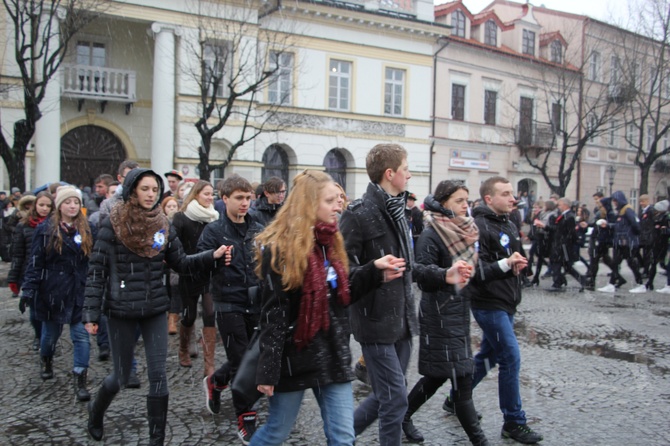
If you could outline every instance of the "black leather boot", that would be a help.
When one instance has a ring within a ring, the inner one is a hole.
[[[90,394],[86,388],[87,378],[87,369],[80,373],[73,372],[74,389],[77,400],[81,402],[88,401],[90,400]]]
[[[89,417],[88,422],[88,432],[93,439],[99,441],[103,438],[103,421],[105,412],[111,403],[115,395],[116,394],[108,390],[103,381],[103,384],[100,388],[94,400],[88,403],[88,413]]]
[[[420,432],[413,424],[411,418],[405,417],[402,423],[402,429],[405,435],[410,442],[415,443],[422,443],[424,440],[424,438]]]
[[[52,379],[53,377],[53,357],[41,356],[41,377],[43,380]]]
[[[149,422],[150,446],[162,446],[164,445],[167,414],[169,395],[156,397],[154,396],[148,396],[147,399],[148,420]]]
[[[461,402],[455,402],[455,412],[458,419],[471,442],[475,446],[488,446],[489,444],[485,435],[481,428],[478,415],[472,400]]]

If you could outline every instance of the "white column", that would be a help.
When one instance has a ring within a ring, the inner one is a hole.
[[[60,144],[61,140],[60,129],[61,112],[60,91],[61,85],[60,70],[52,76],[47,85],[44,97],[39,106],[42,116],[36,123],[35,140],[35,183],[33,187],[49,182],[55,182],[60,180],[61,167],[60,156],[61,148]],[[52,31],[50,48],[57,48],[59,35],[59,24],[58,17],[63,11],[59,11],[51,16],[51,22]],[[50,17],[44,16],[42,21],[47,22]],[[37,69],[41,71],[42,67],[38,64]]]
[[[160,175],[172,169],[174,160],[175,118],[175,35],[181,35],[180,31],[176,26],[160,23],[153,23],[151,27],[155,40],[152,103],[151,156],[151,168]]]

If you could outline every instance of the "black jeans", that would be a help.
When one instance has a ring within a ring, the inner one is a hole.
[[[228,361],[215,371],[213,377],[215,384],[219,386],[227,385],[232,379],[239,366],[240,362],[259,319],[259,314],[249,314],[226,312],[216,312],[216,320],[219,331],[226,353]],[[238,416],[246,412],[250,411],[251,407],[236,400],[233,395],[233,404]]]
[[[104,379],[103,384],[108,391],[115,394],[119,391],[121,387],[126,385],[132,368],[132,364],[136,342],[136,332],[138,325],[144,341],[149,383],[149,391],[148,396],[161,397],[169,394],[166,370],[166,363],[168,338],[167,329],[167,319],[165,313],[160,313],[153,317],[138,319],[129,319],[108,317],[108,330],[113,368],[112,373]]]
[[[639,263],[636,254],[636,249],[626,246],[615,246],[613,252],[614,252],[614,256],[612,268],[612,274],[609,283],[612,284],[616,284],[620,277],[619,266],[625,258],[629,267],[633,273],[637,284],[642,284],[642,278],[639,269]]]
[[[591,281],[594,285],[599,268],[599,264],[601,259],[605,264],[607,266],[612,270],[614,269],[614,264],[612,259],[609,254],[609,250],[610,246],[606,243],[596,243],[591,252],[590,269],[589,274],[591,278]]]
[[[208,290],[209,284],[200,280],[195,280],[185,277],[180,277],[179,282],[179,291],[183,308],[182,313],[182,319],[181,323],[186,327],[190,327],[194,325],[198,313],[197,306],[200,296],[202,296],[202,313],[203,325],[206,327],[215,327],[215,320],[212,297]]]
[[[449,378],[440,378],[423,376],[415,385],[408,395],[408,408],[406,417],[409,418],[426,402],[433,396],[436,392]],[[467,401],[472,399],[472,375],[468,375],[461,377],[457,377],[455,384],[452,382],[451,398],[454,403]]]

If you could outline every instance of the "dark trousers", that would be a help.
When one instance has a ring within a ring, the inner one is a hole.
[[[657,272],[657,265],[664,260],[667,253],[668,248],[667,235],[663,238],[657,239],[657,242],[652,246],[651,253],[651,259],[649,263],[647,286],[648,289],[652,289],[654,280]]]
[[[408,403],[407,418],[409,418],[426,402],[433,396],[436,392],[449,378],[442,378],[423,376],[415,385],[408,395]],[[457,377],[451,393],[452,399],[454,403],[467,401],[472,399],[472,375],[469,375],[461,377]]]
[[[402,434],[401,425],[408,408],[407,392],[405,375],[411,354],[412,344],[411,337],[391,344],[361,344],[361,347],[373,393],[360,403],[354,414],[354,428],[356,435],[361,433],[376,420],[379,419],[379,441],[381,446],[400,446]]]
[[[137,337],[138,326],[145,343],[144,343],[149,383],[149,389],[148,396],[153,397],[165,396],[169,394],[166,370],[166,363],[168,338],[167,329],[167,319],[165,313],[159,313],[158,315],[141,319],[128,319],[108,317],[108,324],[111,355],[113,363],[113,372],[104,379],[103,386],[111,393],[116,394],[122,386],[126,385],[131,371]]]
[[[609,254],[609,250],[610,246],[606,243],[596,243],[591,251],[591,255],[589,275],[590,275],[592,284],[595,284],[596,277],[599,269],[599,264],[601,260],[613,271],[614,267],[614,263],[612,259]]]
[[[215,371],[213,376],[215,384],[219,386],[227,385],[232,379],[239,366],[240,362],[255,328],[258,323],[259,314],[249,314],[226,312],[216,312],[216,321],[218,328],[226,353],[228,361]],[[251,407],[236,400],[235,395],[233,395],[233,403],[237,416],[250,411]]]
[[[614,255],[612,273],[609,283],[612,284],[616,284],[620,279],[619,267],[623,261],[625,259],[629,267],[633,273],[637,284],[642,284],[642,278],[639,269],[639,263],[636,255],[636,249],[626,246],[620,246],[618,245],[613,248]]]
[[[215,321],[212,295],[208,292],[209,284],[200,280],[194,280],[187,277],[180,277],[179,282],[179,291],[183,308],[181,323],[186,327],[190,327],[194,325],[198,314],[197,305],[200,298],[202,295],[202,311],[203,325],[206,327],[215,327]]]

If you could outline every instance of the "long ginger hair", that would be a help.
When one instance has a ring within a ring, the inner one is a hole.
[[[270,224],[256,239],[256,256],[257,262],[256,273],[262,280],[262,258],[264,249],[271,249],[271,267],[274,272],[281,275],[284,290],[296,289],[301,287],[308,264],[308,259],[315,245],[314,227],[317,222],[316,214],[320,203],[322,191],[327,184],[334,182],[330,175],[320,171],[306,170],[296,176],[290,193],[274,219]],[[348,272],[348,259],[341,233],[337,232],[333,237],[334,243],[333,247],[334,257],[342,262]]]

